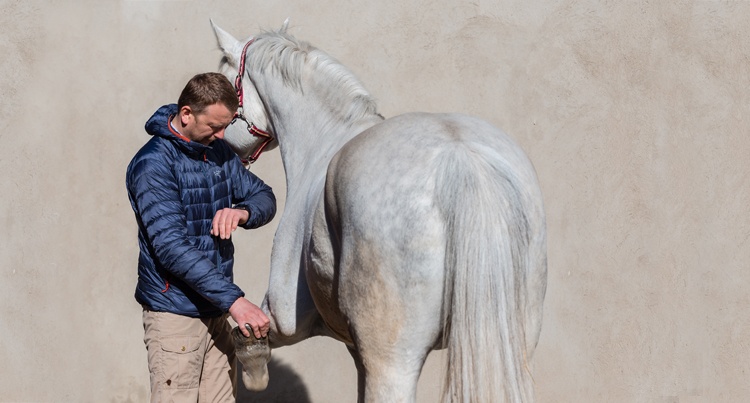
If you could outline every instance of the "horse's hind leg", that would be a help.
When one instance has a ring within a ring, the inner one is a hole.
[[[421,370],[429,350],[411,351],[401,356],[402,352],[386,348],[381,351],[375,351],[371,348],[362,348],[362,353],[350,347],[349,351],[355,362],[358,373],[358,403],[383,403],[396,402],[403,403],[416,401],[416,389]]]
[[[365,379],[365,372],[360,355],[353,347],[347,346],[347,348],[354,361],[357,370],[358,380],[357,386],[358,394],[358,403],[364,403]]]
[[[371,403],[414,402],[416,398],[417,383],[425,360],[441,333],[442,274],[432,275],[435,271],[421,271],[421,282],[399,283],[394,276],[372,275],[377,272],[384,273],[376,268],[370,267],[359,273],[369,273],[367,287],[356,287],[358,298],[349,301],[353,310],[347,309],[350,320],[350,332],[354,346],[352,354],[358,369],[360,402]],[[412,267],[411,274],[421,270]],[[399,280],[410,277],[404,274]]]

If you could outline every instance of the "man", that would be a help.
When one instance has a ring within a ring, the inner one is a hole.
[[[230,234],[239,226],[248,229],[259,227],[269,222],[275,214],[276,204],[271,188],[244,168],[240,160],[223,140],[224,130],[231,122],[238,105],[238,99],[231,83],[222,74],[206,73],[192,77],[182,92],[177,105],[166,105],[158,109],[146,124],[146,131],[153,136],[134,157],[128,167],[126,182],[130,201],[138,224],[140,250],[135,298],[144,308],[143,319],[153,402],[216,402],[235,401],[235,358],[228,315],[232,317],[246,337],[250,335],[244,325],[248,323],[257,338],[265,337],[269,328],[269,320],[259,307],[244,298],[244,293],[233,281],[233,245]]]

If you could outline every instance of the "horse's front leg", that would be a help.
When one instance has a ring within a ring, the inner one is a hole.
[[[243,367],[242,379],[245,386],[248,390],[259,391],[264,389],[268,386],[269,377],[267,365],[271,357],[271,349],[293,344],[315,335],[326,334],[322,331],[323,327],[319,324],[320,318],[316,310],[311,308],[307,305],[300,305],[297,311],[298,317],[296,321],[298,325],[295,332],[285,333],[281,332],[279,327],[275,325],[273,312],[269,308],[267,297],[261,307],[266,314],[271,320],[270,329],[267,337],[257,340],[250,328],[251,337],[245,337],[237,326],[233,330],[233,337],[236,355]]]

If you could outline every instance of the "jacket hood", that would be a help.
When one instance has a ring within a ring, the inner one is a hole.
[[[170,104],[160,107],[145,124],[145,130],[149,135],[161,137],[169,140],[174,143],[177,147],[187,154],[196,157],[202,155],[209,147],[194,141],[191,141],[183,137],[179,137],[172,132],[170,125],[170,121],[173,116],[177,114],[178,109],[176,104]]]

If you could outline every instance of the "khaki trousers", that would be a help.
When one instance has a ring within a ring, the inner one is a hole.
[[[143,310],[144,340],[148,354],[151,390],[151,402],[173,402],[177,403],[188,402],[235,402],[236,390],[236,375],[235,352],[231,337],[231,327],[227,320],[227,314],[217,318],[192,318],[169,313]]]

